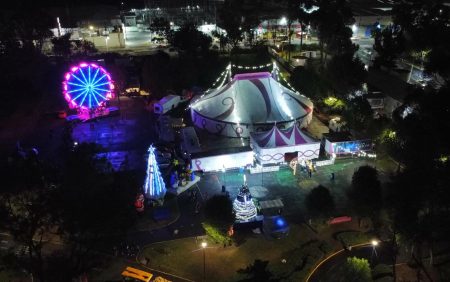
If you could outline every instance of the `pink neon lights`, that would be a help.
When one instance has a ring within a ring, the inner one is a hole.
[[[105,101],[113,98],[115,86],[114,85],[110,75],[104,68],[94,63],[81,62],[78,65],[70,67],[70,72],[65,73],[62,88],[64,97],[70,108],[86,109],[99,107],[105,105]],[[103,78],[104,83],[99,80]]]

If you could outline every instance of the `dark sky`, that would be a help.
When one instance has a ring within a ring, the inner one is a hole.
[[[78,6],[87,6],[101,4],[105,4],[120,7],[122,1],[128,7],[133,7],[138,8],[144,6],[144,0],[82,0],[12,0],[8,0],[2,3],[2,7],[12,8],[31,7],[41,8],[54,7]]]

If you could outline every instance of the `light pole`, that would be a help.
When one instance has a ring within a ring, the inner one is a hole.
[[[372,240],[371,243],[372,246],[372,250],[371,261],[373,258],[374,253],[377,258],[377,255],[376,246],[378,246],[379,242],[376,240]]]
[[[106,50],[108,53],[108,44],[109,36],[105,37]]]
[[[222,170],[223,176],[224,187],[225,185],[226,187],[226,169],[224,165],[223,166]]]
[[[207,246],[207,242],[205,241],[204,240],[201,244],[201,246],[203,253],[203,281],[206,281],[206,261],[205,250]]]

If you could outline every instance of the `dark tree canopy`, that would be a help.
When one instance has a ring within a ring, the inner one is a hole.
[[[206,201],[204,209],[205,215],[206,220],[209,222],[222,225],[229,225],[234,223],[235,219],[233,211],[232,202],[228,196],[224,195],[214,195]]]
[[[311,214],[316,215],[329,215],[333,211],[335,206],[333,197],[330,193],[329,189],[325,188],[325,187],[321,185],[313,189],[312,189],[306,197],[305,202],[307,208]]]
[[[312,67],[297,67],[292,74],[290,79],[295,89],[297,89],[308,97],[314,100],[319,100],[326,97],[330,91],[331,87],[330,83]]]
[[[241,3],[234,1],[225,1],[223,6],[219,12],[219,16],[221,20],[219,26],[225,30],[227,34],[226,34],[229,40],[234,49],[238,44],[243,38],[243,32],[241,24],[242,17],[243,15],[241,7]]]
[[[374,43],[373,48],[377,53],[378,55],[375,59],[374,64],[377,66],[384,66],[390,69],[395,68],[395,59],[403,52],[404,48],[404,40],[401,28],[398,26],[390,25],[382,30],[375,28],[372,35],[374,38]]]
[[[343,114],[344,119],[348,127],[352,129],[360,131],[364,131],[368,126],[373,118],[373,112],[369,103],[364,96],[359,96],[352,99],[348,100]]]
[[[326,51],[334,55],[340,55],[344,53],[353,53],[357,49],[352,43],[350,39],[352,33],[347,26],[352,24],[354,21],[352,12],[346,3],[346,1],[340,0],[335,0],[331,1],[327,0],[320,0],[317,4],[320,9],[313,13],[312,18],[312,22],[317,28],[318,32],[319,44],[321,52],[321,60],[323,64],[323,53]]]
[[[376,169],[370,166],[361,166],[354,174],[352,178],[352,184],[347,193],[351,206],[359,216],[369,216],[371,217],[376,215],[380,209],[382,205],[381,184],[378,178],[378,173]]]
[[[212,41],[211,37],[198,30],[196,25],[191,22],[186,22],[178,31],[174,32],[172,39],[172,45],[190,54],[194,54],[200,49],[204,53],[208,52],[210,46]]]
[[[448,35],[450,32],[450,8],[441,0],[434,0],[432,1],[399,1],[394,5],[393,12],[394,23],[402,28],[404,37],[406,41],[405,45],[406,49],[420,52],[424,52],[426,69],[431,72],[437,72],[448,81],[450,78],[450,65],[446,62],[450,61],[450,40]]]
[[[154,19],[150,26],[150,30],[153,32],[154,32],[160,36],[165,37],[163,38],[169,39],[169,36],[171,32],[170,22],[166,20],[167,19],[160,17],[158,17]]]
[[[326,75],[330,82],[333,87],[342,98],[349,93],[355,90],[360,89],[367,76],[367,72],[365,70],[364,65],[360,59],[353,56],[353,53],[338,54],[331,58],[327,65],[326,71]]]
[[[71,33],[66,33],[66,34],[59,37],[55,37],[51,40],[53,45],[53,54],[61,56],[68,57],[71,55],[72,51],[72,42],[70,41]]]

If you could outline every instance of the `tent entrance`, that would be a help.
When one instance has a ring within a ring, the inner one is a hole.
[[[284,161],[288,163],[295,158],[299,157],[298,156],[298,152],[288,152],[284,154]]]

